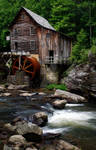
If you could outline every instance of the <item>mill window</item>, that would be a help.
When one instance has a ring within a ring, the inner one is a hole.
[[[48,32],[46,35],[46,38],[50,38],[51,36],[50,32],[49,34]]]
[[[21,17],[24,21],[24,14],[22,14]]]
[[[54,51],[53,50],[49,50],[49,62],[52,63],[54,62]]]
[[[18,44],[19,43],[15,42],[15,50],[18,50]]]
[[[14,35],[17,36],[18,34],[18,33],[17,29],[14,29]]]
[[[32,41],[30,41],[30,49],[32,50],[36,50],[36,41],[34,40]]]
[[[31,27],[31,35],[34,34],[36,34],[36,32],[34,28],[35,27]]]

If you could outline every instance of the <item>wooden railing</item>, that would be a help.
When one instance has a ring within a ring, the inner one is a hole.
[[[68,58],[70,57],[64,57],[60,56],[62,57],[58,56],[60,57],[56,56],[55,57],[49,56],[51,57],[46,56],[44,62],[45,60],[45,64],[63,64],[68,62]]]

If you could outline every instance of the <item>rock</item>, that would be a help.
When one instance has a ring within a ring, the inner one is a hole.
[[[38,93],[34,93],[24,92],[25,93],[21,93],[20,96],[26,96],[24,97],[29,96],[30,97],[38,95]]]
[[[9,90],[13,90],[15,87],[15,85],[11,84],[10,84],[7,89]]]
[[[55,97],[60,97],[67,100],[67,102],[74,103],[84,103],[88,101],[83,97],[76,94],[71,93],[66,91],[60,90],[56,90],[54,96]]]
[[[43,92],[39,92],[40,97],[41,96],[45,96],[47,94]]]
[[[67,102],[66,100],[57,100],[52,103],[53,107],[59,109],[63,109],[65,106]]]
[[[63,140],[55,140],[55,143],[54,141],[56,148],[56,150],[64,150],[62,149],[67,150],[81,150],[79,148]]]
[[[44,112],[37,112],[39,113],[35,113],[33,116],[33,122],[39,126],[45,126],[48,120],[48,117],[46,113]]]
[[[8,145],[4,144],[4,146],[3,150],[24,150],[24,147],[20,147],[17,145]]]
[[[14,135],[9,138],[9,142],[10,142],[16,145],[18,144],[20,146],[26,144],[26,142],[25,138],[21,135]]]
[[[51,145],[48,144],[46,145],[45,145],[41,147],[40,146],[40,150],[44,150],[42,149],[47,150],[58,150],[54,145],[50,144]]]
[[[52,144],[49,145],[49,144],[46,145],[41,148],[40,150],[44,149],[47,150],[81,150],[79,148],[69,143],[64,141],[65,140],[54,140]]]
[[[49,140],[57,138],[61,136],[61,133],[47,133],[43,134],[43,139],[45,140]]]
[[[33,147],[34,148],[29,147],[25,149],[28,150],[37,150],[37,148]]]
[[[26,85],[16,85],[10,84],[8,87],[9,90],[14,90],[12,89],[19,90],[23,90],[29,87]]]
[[[31,123],[23,122],[25,123],[19,122],[16,124],[16,130],[18,134],[23,135],[27,133],[34,133],[38,135],[42,135],[42,129],[36,125]]]
[[[8,146],[9,145],[4,144],[4,146],[3,150],[13,150],[13,148]]]
[[[23,121],[23,118],[20,116],[17,117],[13,119],[11,124],[15,125],[17,122],[22,121]]]
[[[5,89],[4,85],[0,85],[0,91],[4,91]]]
[[[96,93],[96,57],[93,62],[93,60],[88,64],[84,64],[76,66],[73,68],[68,72],[68,76],[66,78],[62,79],[61,83],[63,84],[63,83],[67,85],[67,87],[69,90],[78,94],[80,94],[88,98],[93,99],[93,97],[95,101]]]
[[[26,92],[25,93],[21,93],[20,96],[26,96],[24,97],[29,96],[30,96],[30,97],[34,94]]]
[[[7,93],[2,93],[2,96],[8,97],[6,96],[11,96],[11,93],[5,92]]]
[[[0,133],[0,139],[2,140],[6,140],[8,137],[8,133],[5,131],[4,131]]]
[[[38,141],[42,140],[42,136],[43,132],[41,128],[35,124],[24,122],[17,122],[16,125],[16,130],[17,134],[22,135],[27,139],[25,140],[32,141]]]
[[[8,129],[9,131],[14,132],[16,131],[16,126],[11,125],[10,123],[6,123],[4,126],[4,128]]]

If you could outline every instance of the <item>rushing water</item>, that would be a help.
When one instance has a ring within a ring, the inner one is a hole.
[[[74,144],[81,146],[82,149],[85,150],[96,150],[96,105],[94,104],[67,104],[65,108],[66,109],[60,110],[53,109],[51,105],[47,103],[46,104],[42,103],[42,102],[38,104],[38,101],[31,101],[27,96],[27,99],[26,99],[22,97],[17,98],[19,97],[15,98],[0,98],[0,120],[2,120],[6,122],[11,121],[12,121],[13,118],[17,116],[22,116],[26,119],[30,121],[31,121],[32,115],[34,113],[40,111],[46,111],[48,115],[48,123],[46,127],[43,127],[43,132],[46,133],[61,133],[61,137],[65,140],[66,140]]]

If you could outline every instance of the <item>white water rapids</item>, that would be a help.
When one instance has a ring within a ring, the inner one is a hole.
[[[50,132],[51,133],[60,133],[65,132],[72,129],[72,128],[77,127],[83,128],[87,127],[85,128],[90,128],[95,129],[96,127],[94,123],[92,122],[91,121],[91,120],[95,120],[96,118],[96,111],[91,111],[89,110],[85,111],[81,109],[80,111],[80,108],[84,107],[84,104],[67,104],[65,109],[61,110],[57,110],[53,109],[53,114],[51,115],[49,115],[48,122],[48,126],[44,128],[44,133]],[[78,109],[79,107],[79,111]],[[52,108],[51,109],[52,111]]]

